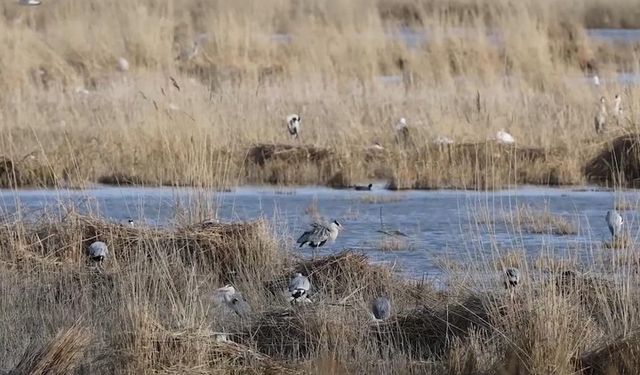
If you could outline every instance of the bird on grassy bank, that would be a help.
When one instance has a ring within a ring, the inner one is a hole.
[[[505,274],[505,280],[504,284],[507,289],[516,287],[520,282],[520,271],[516,268],[511,267],[506,269]]]
[[[622,100],[619,94],[616,94],[614,98],[614,115],[618,116],[622,116],[623,112],[623,109],[621,104],[621,100]]]
[[[363,185],[358,185],[354,186],[354,189],[357,191],[371,191],[373,186],[371,183],[365,186]]]
[[[328,241],[335,241],[342,227],[342,226],[336,219],[327,225],[320,223],[313,223],[311,229],[305,232],[298,238],[297,242],[301,248],[305,244],[313,248],[321,247]]]
[[[603,95],[600,99],[600,109],[594,119],[594,122],[596,133],[599,134],[603,133],[606,129],[605,130],[606,124],[607,111],[606,106],[606,100],[604,96]]]
[[[41,1],[39,0],[18,0],[18,2],[20,5],[31,6],[36,6],[41,4]]]
[[[116,66],[117,70],[121,72],[125,72],[129,70],[130,66],[128,61],[123,57],[118,57],[117,61],[116,62]]]
[[[134,220],[132,219],[128,219],[128,222],[129,226],[134,227],[135,225]]]
[[[596,74],[594,74],[592,78],[592,80],[595,86],[600,86],[600,80],[598,75]]]
[[[312,301],[308,297],[311,286],[311,284],[308,278],[300,273],[296,273],[289,283],[289,289],[290,295],[289,300],[292,304],[297,303],[307,303]]]
[[[218,303],[222,303],[237,314],[241,318],[247,318],[251,311],[251,309],[249,305],[244,298],[241,293],[237,292],[235,288],[232,285],[228,284],[223,287],[217,289],[214,293],[214,300]]]
[[[86,254],[90,260],[99,264],[102,264],[108,254],[108,247],[104,242],[100,241],[96,241],[91,243],[87,249]]]
[[[406,120],[404,117],[401,117],[394,127],[395,131],[395,140],[397,144],[400,144],[405,146],[409,144],[410,140],[410,130]]]
[[[618,212],[614,210],[608,210],[605,219],[611,234],[614,239],[619,236],[622,230],[623,220],[622,216]]]
[[[382,321],[386,320],[390,317],[391,311],[391,303],[388,297],[383,296],[375,299],[371,304],[371,314],[373,315],[374,321]]]
[[[493,139],[499,143],[502,144],[512,144],[516,143],[514,137],[503,129],[501,129],[501,130],[497,132]]]
[[[289,114],[286,119],[287,123],[287,127],[290,135],[295,139],[298,139],[300,130],[301,121],[301,117],[297,114]]]

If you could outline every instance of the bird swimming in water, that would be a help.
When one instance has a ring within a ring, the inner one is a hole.
[[[297,114],[292,114],[287,116],[286,120],[287,122],[287,126],[289,133],[293,138],[298,139],[300,131],[301,119],[301,117]]]
[[[298,238],[297,242],[301,248],[305,244],[313,248],[321,247],[329,240],[334,242],[343,226],[336,220],[327,225],[319,223],[313,223],[311,229],[305,232]]]
[[[360,185],[353,186],[356,191],[371,191],[373,185],[371,183],[366,186]]]

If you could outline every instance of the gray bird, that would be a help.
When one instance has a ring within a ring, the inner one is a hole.
[[[603,95],[600,100],[601,103],[599,113],[595,116],[594,121],[595,129],[597,134],[601,134],[605,131],[606,123],[607,112],[605,98]]]
[[[214,293],[214,300],[219,303],[222,303],[237,314],[240,318],[246,318],[250,314],[251,310],[250,306],[244,298],[241,293],[237,292],[235,288],[231,285],[225,285],[224,287],[217,289]]]
[[[297,139],[299,136],[301,121],[301,117],[297,114],[289,114],[286,119],[287,123],[287,127],[290,135],[294,138]]]
[[[36,6],[41,4],[41,1],[39,0],[18,0],[18,2],[20,5],[31,6]]]
[[[516,287],[520,282],[520,271],[516,268],[510,267],[512,268],[507,268],[505,272],[505,285],[506,289]]]
[[[388,297],[384,296],[375,299],[371,304],[371,312],[373,316],[376,321],[386,320],[390,317],[391,311],[391,303]]]
[[[622,230],[623,220],[621,215],[617,211],[613,210],[608,210],[606,216],[606,221],[609,229],[613,238],[615,238],[620,234]]]
[[[336,220],[335,220],[327,225],[319,223],[313,223],[311,229],[305,232],[298,238],[297,242],[300,248],[306,244],[314,249],[322,246],[329,240],[334,242],[343,226]]]
[[[86,250],[86,254],[89,258],[91,260],[95,262],[102,263],[108,254],[108,247],[104,242],[100,241],[96,241],[91,244]]]
[[[311,284],[308,278],[300,273],[296,273],[289,283],[289,288],[290,296],[289,300],[291,303],[302,302],[312,302],[308,297],[311,286]]]

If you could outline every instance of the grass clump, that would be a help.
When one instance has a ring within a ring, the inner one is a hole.
[[[511,224],[526,232],[536,234],[571,235],[576,235],[578,231],[575,223],[560,215],[550,213],[548,210],[539,210],[527,205],[522,204],[517,208],[516,212],[511,215],[510,220]]]

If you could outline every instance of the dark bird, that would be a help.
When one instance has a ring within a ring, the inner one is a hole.
[[[360,185],[353,186],[356,191],[371,191],[373,186],[370,182],[370,184],[366,186]]]

